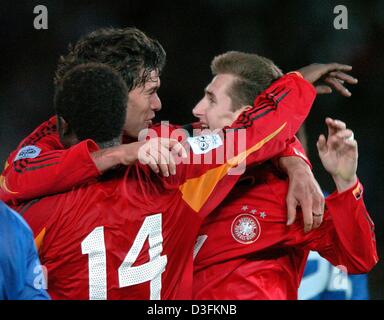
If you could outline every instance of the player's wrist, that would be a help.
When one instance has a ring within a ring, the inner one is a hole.
[[[336,186],[338,193],[344,192],[345,191],[351,188],[357,183],[358,179],[356,174],[352,175],[354,176],[348,177],[342,177],[339,175],[333,175],[332,177]]]
[[[131,165],[138,161],[139,157],[139,153],[140,149],[147,141],[143,140],[145,141],[140,141],[127,144],[120,145],[118,148],[118,155],[119,163],[117,164],[127,165]]]
[[[289,177],[295,175],[299,172],[307,171],[311,171],[309,166],[301,157],[293,156],[285,156],[278,159],[278,163],[279,169],[286,173]]]
[[[114,146],[116,147],[112,147],[104,149],[91,153],[91,157],[95,164],[98,170],[102,173],[118,165],[123,161],[122,157],[123,151],[120,146]]]

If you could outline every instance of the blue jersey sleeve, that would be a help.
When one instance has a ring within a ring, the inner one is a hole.
[[[23,300],[50,299],[46,291],[45,280],[34,243],[32,232],[23,219],[15,212],[0,202],[0,299],[13,300]]]
[[[368,279],[367,274],[355,275],[348,275],[337,268],[333,266],[316,252],[310,252],[302,281],[299,288],[299,300],[369,300]]]

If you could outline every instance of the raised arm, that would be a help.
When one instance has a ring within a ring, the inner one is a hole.
[[[233,187],[240,175],[244,172],[245,166],[261,163],[277,155],[286,148],[286,142],[292,138],[308,115],[316,94],[314,87],[297,73],[291,73],[284,76],[275,82],[264,92],[257,97],[252,108],[240,115],[230,128],[225,129],[225,136],[221,144],[213,141],[218,137],[206,136],[203,140],[208,139],[213,147],[211,151],[204,155],[201,164],[194,164],[186,166],[185,182],[180,187],[184,199],[196,212],[203,208],[208,212],[212,209],[212,205],[217,205]],[[189,161],[193,162],[193,157],[200,149],[192,146]],[[191,144],[201,142],[201,136],[192,138]],[[213,192],[216,188],[217,192]]]
[[[324,210],[324,197],[320,187],[312,173],[310,164],[305,155],[304,149],[297,140],[290,143],[285,151],[277,156],[274,163],[288,175],[289,179],[289,190],[286,198],[288,210],[287,225],[291,225],[295,221],[297,207],[301,206],[304,222],[304,231],[308,232],[313,228],[319,227],[322,221]],[[359,80],[346,73],[352,70],[352,66],[335,63],[330,63],[326,64],[312,64],[298,70],[307,81],[311,82],[314,86],[318,95],[327,94],[332,93],[332,87],[341,95],[347,97],[351,96],[350,91],[346,88],[346,84],[356,84]],[[302,134],[305,129],[302,127]]]
[[[328,127],[328,139],[324,135],[320,136],[317,145],[320,157],[324,167],[331,175],[338,190],[326,199],[327,210],[325,220],[320,228],[306,235],[298,234],[294,237],[296,242],[301,238],[301,245],[308,249],[317,251],[334,265],[345,267],[348,273],[366,273],[376,264],[378,260],[374,230],[374,225],[366,209],[363,199],[363,188],[356,175],[358,154],[357,143],[354,139],[352,130],[346,129],[346,124],[340,121],[327,118],[326,123]]]
[[[286,244],[296,247],[300,247],[307,250],[317,251],[322,256],[335,266],[341,267],[344,271],[352,274],[367,273],[374,267],[378,260],[374,230],[374,225],[366,209],[363,197],[363,188],[360,182],[358,182],[350,188],[341,193],[335,192],[326,199],[326,208],[322,225],[318,228],[308,233],[303,233],[301,225],[296,223],[290,227],[290,240]]]

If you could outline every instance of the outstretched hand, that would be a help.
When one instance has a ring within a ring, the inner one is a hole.
[[[332,87],[343,96],[347,97],[351,97],[351,93],[345,86],[345,84],[357,84],[358,80],[346,73],[352,70],[352,66],[336,63],[321,64],[315,63],[302,68],[298,70],[302,75],[305,79],[314,85],[318,94],[329,94],[333,92]]]
[[[325,169],[332,175],[339,192],[341,192],[351,187],[357,182],[357,178],[356,174],[358,161],[358,147],[352,130],[346,128],[346,124],[343,121],[327,118],[326,123],[328,127],[328,135],[327,139],[324,135],[320,135],[317,143],[317,147],[321,161]]]

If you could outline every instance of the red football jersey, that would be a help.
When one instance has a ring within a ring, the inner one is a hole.
[[[20,143],[17,149],[12,152],[5,163],[5,167],[0,177],[0,199],[11,205],[15,205],[19,202],[47,195],[70,190],[73,186],[88,182],[100,174],[93,161],[90,156],[90,153],[99,149],[96,143],[91,140],[85,140],[74,146],[69,149],[65,150],[59,139],[56,122],[56,115],[39,126],[26,138]]]
[[[255,101],[255,107],[244,114],[228,129],[236,132],[241,128],[246,128],[246,148],[242,152],[237,146],[236,136],[227,134],[224,143],[205,155],[212,158],[212,163],[192,164],[178,164],[177,175],[166,178],[156,175],[147,167],[139,164],[129,167],[122,172],[111,172],[108,179],[77,188],[68,193],[47,197],[38,201],[33,201],[17,208],[31,226],[36,236],[36,241],[40,250],[41,260],[48,270],[48,290],[53,298],[92,299],[191,299],[192,289],[192,254],[194,244],[202,219],[220,203],[239,179],[239,175],[228,175],[229,171],[244,160],[249,165],[265,161],[285,149],[287,140],[291,139],[304,120],[315,97],[315,90],[310,84],[296,75],[290,74],[277,81]],[[234,157],[221,164],[216,158],[229,146],[234,146]],[[204,138],[204,148],[209,141]],[[196,155],[190,152],[191,159]]]
[[[38,126],[28,137],[23,140],[7,159],[4,170],[0,176],[0,199],[10,205],[16,205],[24,201],[48,195],[68,191],[73,187],[91,181],[101,175],[91,158],[90,153],[99,149],[97,145],[91,140],[84,141],[68,149],[64,150],[59,138],[55,115],[47,121]],[[286,79],[299,77],[295,74],[291,74],[278,81],[262,95],[255,100],[255,108],[238,119],[238,125],[248,126],[247,121],[267,113],[277,107],[281,98],[292,101],[297,97],[301,99],[310,101],[313,97],[314,88],[304,81],[296,80],[296,84],[290,83]],[[299,156],[310,165],[309,161],[303,154],[303,149],[299,141],[294,138],[286,140],[287,146],[281,153],[276,156],[276,160],[281,157],[290,156]],[[295,94],[291,93],[286,97],[287,92],[293,88],[299,92]],[[159,126],[152,127],[157,133],[161,134]],[[176,130],[178,126],[171,125],[169,131]],[[312,95],[305,92],[309,89]],[[301,113],[294,116],[300,117]]]
[[[287,217],[286,196],[288,189],[288,181],[268,163],[264,165],[250,169],[219,207],[206,218],[200,230],[195,252],[194,289],[194,299],[297,299],[297,293],[309,250],[317,251],[335,266],[341,266],[349,273],[366,273],[375,265],[378,259],[376,249],[374,226],[365,207],[362,194],[362,187],[360,183],[342,193],[335,193],[326,198],[326,209],[323,222],[320,227],[306,234],[303,230],[302,214],[298,213],[298,220],[291,226],[286,226]]]

